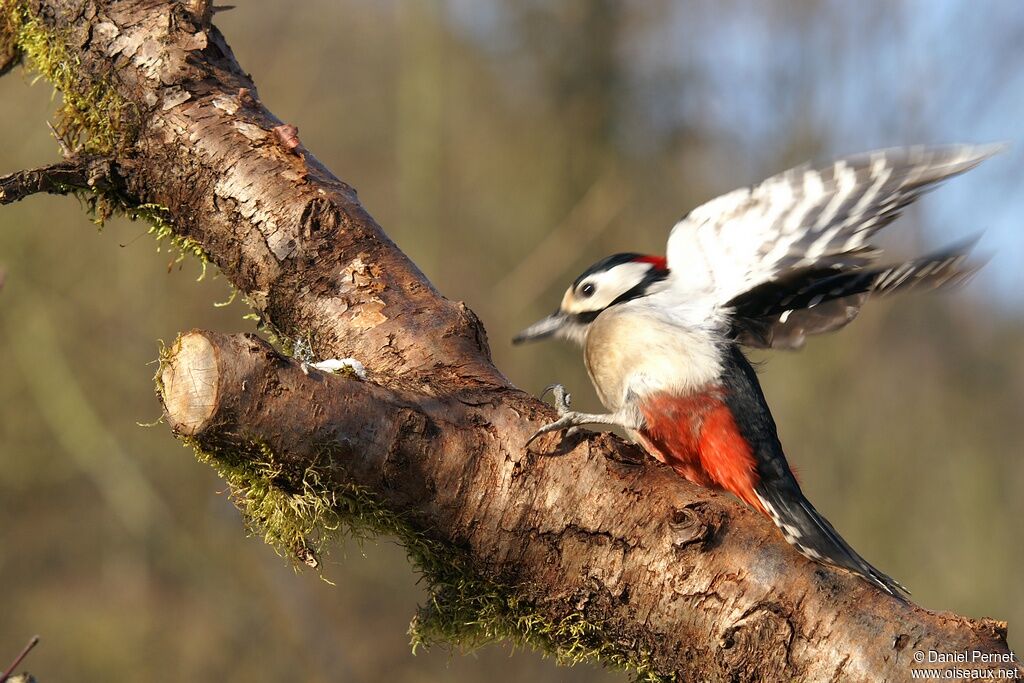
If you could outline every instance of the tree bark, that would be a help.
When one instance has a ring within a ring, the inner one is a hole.
[[[2,0],[0,55],[13,45],[47,74],[45,61],[29,48],[28,32],[43,32],[53,56],[73,57],[77,66],[56,83],[80,102],[68,115],[67,130],[83,133],[85,154],[108,156],[117,207],[156,206],[177,235],[198,246],[285,339],[308,344],[316,358],[354,357],[368,368],[367,379],[324,374],[278,353],[254,335],[226,336],[197,330],[183,335],[166,356],[160,372],[161,394],[170,426],[216,461],[272,467],[268,481],[288,495],[301,496],[314,468],[320,492],[362,491],[402,525],[405,541],[442,548],[478,580],[499,588],[497,618],[512,624],[500,634],[515,635],[574,658],[580,646],[604,661],[671,678],[703,680],[907,680],[917,652],[1008,654],[1005,623],[927,611],[885,595],[853,576],[808,562],[787,545],[768,521],[725,497],[693,486],[612,435],[588,433],[562,441],[554,434],[524,450],[525,441],[554,411],[512,386],[491,363],[483,325],[463,304],[443,298],[362,208],[353,189],[330,174],[301,143],[297,130],[271,115],[210,18],[209,3],[160,0]],[[1016,663],[970,662],[932,665],[1022,672]],[[101,100],[109,116],[91,119],[80,114]]]
[[[114,189],[110,182],[111,173],[110,160],[101,157],[74,158],[40,168],[16,172],[0,177],[0,205],[13,203],[37,193],[66,194],[77,192],[108,192]]]

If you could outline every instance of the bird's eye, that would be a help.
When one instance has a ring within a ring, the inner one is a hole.
[[[592,283],[587,283],[580,288],[580,294],[584,297],[589,297],[593,295],[596,289]]]

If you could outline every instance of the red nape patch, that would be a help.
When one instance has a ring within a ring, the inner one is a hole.
[[[642,401],[640,407],[646,422],[645,428],[640,432],[642,445],[657,459],[669,465],[678,473],[690,481],[709,488],[727,490],[761,512],[766,513],[754,490],[759,480],[752,448],[740,433],[731,411],[722,399],[720,391],[711,390],[693,396],[681,397],[666,393],[655,394]]]
[[[643,255],[634,259],[634,262],[647,263],[653,265],[658,270],[668,270],[667,263],[667,259],[664,257],[652,255]]]

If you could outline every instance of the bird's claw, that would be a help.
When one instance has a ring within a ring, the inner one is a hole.
[[[540,396],[542,400],[549,392],[553,394],[554,405],[560,417],[558,420],[544,425],[533,434],[527,441],[525,445],[527,447],[541,435],[565,429],[565,437],[571,436],[580,429],[574,425],[570,407],[572,396],[563,385],[555,383],[547,386]]]
[[[572,399],[572,394],[568,392],[564,386],[558,383],[547,386],[539,398],[543,399],[550,391],[553,395],[554,399],[554,405],[559,415],[563,417],[571,411],[570,407]]]

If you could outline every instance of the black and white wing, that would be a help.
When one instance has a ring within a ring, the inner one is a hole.
[[[803,348],[807,336],[837,330],[853,320],[869,296],[887,295],[895,292],[932,289],[962,284],[981,267],[982,262],[968,262],[968,253],[977,240],[971,239],[918,259],[888,266],[851,269],[803,269],[780,280],[759,285],[729,302],[733,336],[741,343],[749,347],[795,349]]]
[[[871,244],[872,235],[891,222],[912,202],[942,181],[971,169],[999,150],[999,146],[954,146],[941,148],[888,149],[843,159],[823,168],[798,167],[772,177],[758,185],[728,193],[694,209],[673,227],[666,249],[673,293],[681,300],[700,300],[729,310],[737,327],[733,334],[743,343],[758,346],[798,348],[806,335],[834,330],[851,321],[870,292],[938,286],[961,280],[973,270],[964,267],[963,252],[945,252],[919,261],[871,270],[881,251]]]

